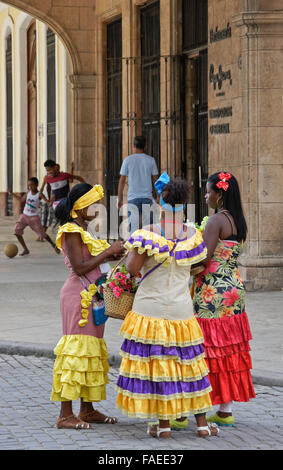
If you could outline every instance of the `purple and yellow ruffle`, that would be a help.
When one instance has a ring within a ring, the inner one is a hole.
[[[182,417],[191,414],[204,413],[212,408],[209,394],[211,387],[207,377],[208,369],[204,357],[202,332],[195,317],[189,319],[185,321],[180,320],[176,321],[152,318],[147,316],[143,316],[131,311],[127,316],[121,328],[121,334],[125,338],[121,348],[122,361],[117,386],[118,395],[117,400],[117,406],[125,414],[132,417],[165,419]]]
[[[207,255],[207,249],[203,241],[202,235],[200,231],[196,230],[194,234],[190,237],[178,242],[177,246],[175,248],[173,253],[170,253],[174,246],[174,242],[165,238],[164,237],[153,232],[142,229],[134,232],[127,242],[126,241],[125,246],[128,251],[132,251],[137,248],[139,254],[147,253],[148,256],[154,256],[155,260],[159,263],[164,261],[164,266],[171,264],[173,258],[175,258],[176,263],[179,265],[189,265],[198,263],[205,259]]]

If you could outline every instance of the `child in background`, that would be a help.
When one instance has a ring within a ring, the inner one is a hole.
[[[39,211],[40,221],[46,233],[47,229],[52,226],[52,225],[54,221],[54,226],[56,225],[56,221],[54,213],[54,211],[50,202],[49,202],[51,198],[51,189],[49,185],[47,185],[47,192],[46,190],[47,200],[43,197],[41,200]],[[42,239],[38,238],[37,241],[43,241]]]
[[[48,187],[51,188],[51,197],[49,202],[52,206],[54,210],[60,201],[68,195],[70,191],[69,183],[75,179],[81,182],[86,182],[82,177],[74,175],[70,173],[60,171],[60,166],[55,161],[51,160],[47,160],[44,164],[47,174],[41,187],[40,192],[42,193],[44,189],[45,185],[47,185],[47,190],[48,192]]]
[[[38,179],[34,177],[28,180],[28,192],[21,197],[8,190],[8,193],[25,203],[24,209],[17,222],[14,229],[14,234],[22,246],[24,250],[20,255],[21,256],[27,255],[30,253],[24,240],[23,235],[24,229],[28,226],[36,233],[40,239],[46,239],[52,246],[57,253],[60,253],[54,242],[51,239],[45,232],[43,227],[40,221],[40,218],[38,214],[38,210],[41,199],[46,199],[38,190]]]

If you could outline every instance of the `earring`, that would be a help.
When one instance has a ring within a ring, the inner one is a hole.
[[[217,208],[219,208],[220,209],[223,205],[223,201],[221,196],[217,201]],[[220,201],[222,201],[221,204],[220,206]]]

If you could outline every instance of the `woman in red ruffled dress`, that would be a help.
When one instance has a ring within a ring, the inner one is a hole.
[[[252,368],[249,342],[252,338],[247,315],[245,309],[245,289],[239,273],[237,262],[247,233],[247,227],[242,208],[238,183],[234,176],[228,173],[220,172],[210,176],[207,183],[206,202],[210,208],[215,209],[215,214],[208,218],[203,234],[203,238],[208,250],[208,255],[205,261],[202,272],[195,276],[192,290],[194,310],[204,335],[205,358],[210,371],[209,376],[212,387],[211,397],[213,405],[220,405],[219,410],[212,416],[208,417],[206,421],[213,421],[220,425],[234,426],[234,417],[232,411],[232,401],[246,402],[255,397],[250,370]]]

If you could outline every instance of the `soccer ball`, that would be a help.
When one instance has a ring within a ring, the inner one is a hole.
[[[7,244],[4,250],[5,255],[10,258],[11,258],[15,257],[18,253],[18,249],[17,245],[10,243],[11,244]]]

